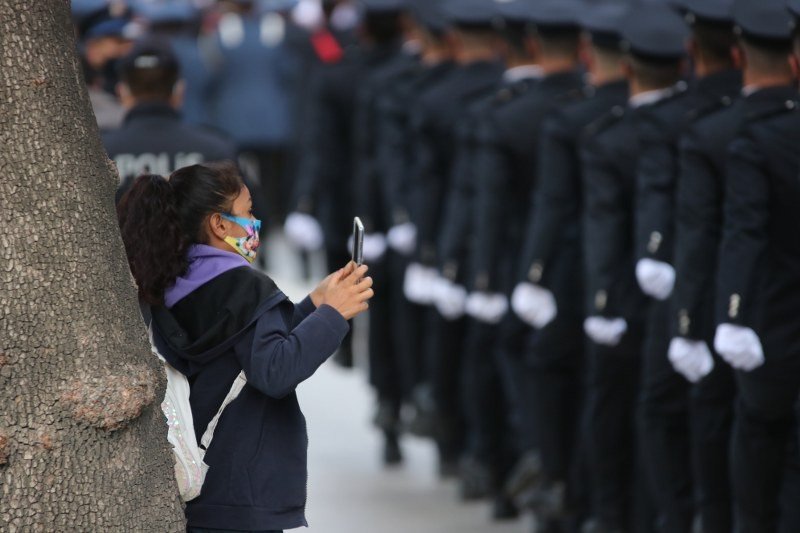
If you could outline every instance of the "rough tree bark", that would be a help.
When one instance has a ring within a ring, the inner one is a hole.
[[[184,530],[183,514],[174,481],[164,419],[159,407],[165,384],[160,366],[150,353],[135,299],[135,292],[118,233],[113,204],[116,177],[103,151],[77,59],[67,0],[0,0],[0,285],[0,531],[114,531],[175,532]]]

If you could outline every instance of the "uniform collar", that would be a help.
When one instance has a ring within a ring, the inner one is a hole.
[[[167,103],[163,102],[143,102],[135,106],[129,110],[125,117],[124,123],[126,124],[137,119],[150,117],[169,118],[180,119],[180,113]]]
[[[655,104],[672,96],[675,92],[675,87],[669,87],[667,88],[647,91],[634,95],[629,98],[629,107],[634,109]]]
[[[541,67],[537,65],[523,65],[507,69],[503,75],[503,81],[508,84],[513,84],[520,81],[532,79],[536,80],[540,79],[545,75]]]
[[[705,76],[699,79],[696,83],[695,88],[703,93],[707,93],[721,98],[727,96],[734,97],[740,89],[742,84],[742,79],[741,72],[734,69],[730,69]]]
[[[759,88],[760,87],[743,87],[742,94],[748,102],[773,101],[782,101],[797,100],[799,95],[797,90],[794,86],[787,85]]]

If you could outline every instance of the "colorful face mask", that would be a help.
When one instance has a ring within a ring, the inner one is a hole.
[[[221,214],[222,217],[241,226],[247,233],[246,237],[237,238],[229,236],[223,240],[232,247],[249,262],[251,263],[256,259],[257,251],[260,243],[259,238],[259,233],[261,226],[261,221],[257,220],[234,216],[226,214]]]

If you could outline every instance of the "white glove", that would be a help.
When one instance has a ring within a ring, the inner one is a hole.
[[[725,361],[729,363],[733,368],[746,371],[751,371],[765,363],[765,357],[761,342],[757,334],[751,328],[724,323],[717,326],[714,342],[715,349]]]
[[[388,243],[391,248],[400,254],[408,256],[416,249],[416,243],[417,229],[415,225],[409,222],[392,227],[387,234]]]
[[[284,226],[284,230],[291,243],[298,248],[309,251],[315,251],[322,248],[324,241],[323,231],[317,220],[313,217],[303,213],[295,212],[288,215]]]
[[[444,277],[438,276],[434,290],[434,303],[439,313],[446,319],[451,321],[461,318],[464,314],[466,309],[467,293],[465,288],[452,282]]]
[[[675,269],[667,263],[646,258],[638,261],[636,267],[636,275],[639,285],[644,293],[658,300],[663,301],[667,299],[671,294],[675,285],[676,275]]]
[[[619,344],[623,336],[627,330],[627,322],[622,318],[607,319],[602,317],[594,316],[587,318],[584,323],[584,329],[588,337],[595,343],[608,346],[615,346]]]
[[[409,301],[420,305],[430,305],[434,303],[434,294],[436,283],[439,279],[439,275],[436,269],[431,267],[426,267],[418,263],[410,263],[406,270],[404,280],[404,294]]]
[[[477,292],[469,294],[466,303],[466,312],[472,317],[479,321],[489,324],[498,324],[508,311],[509,305],[508,300],[505,295],[498,293]]]
[[[522,321],[538,329],[544,327],[557,317],[557,306],[556,301],[552,292],[539,286],[526,282],[522,282],[516,286],[512,295],[512,308]]]
[[[366,263],[375,262],[381,259],[385,254],[387,250],[387,241],[383,234],[377,233],[364,234],[363,247],[363,258]],[[348,240],[348,250],[352,255],[354,244],[354,237],[351,235]]]
[[[714,369],[714,360],[710,350],[704,341],[696,341],[681,337],[676,337],[671,340],[668,352],[668,357],[674,369],[692,383],[696,383],[709,374]]]

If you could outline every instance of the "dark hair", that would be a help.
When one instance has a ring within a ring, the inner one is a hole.
[[[510,46],[514,53],[514,54],[522,56],[527,55],[525,40],[527,36],[526,25],[523,23],[518,23],[514,21],[507,21],[500,32],[503,38]]]
[[[698,21],[692,26],[693,34],[693,38],[699,50],[715,62],[731,66],[733,65],[733,61],[731,50],[737,43],[736,36],[731,25],[727,24]]]
[[[117,208],[119,224],[131,271],[138,286],[140,298],[148,304],[157,305],[163,303],[164,293],[186,269],[188,265],[186,254],[190,245],[208,242],[204,226],[205,220],[214,213],[229,213],[244,184],[237,167],[232,162],[219,162],[193,165],[176,170],[168,180],[158,175],[143,175],[136,179],[132,187],[122,198]]]
[[[180,65],[178,60],[175,56],[171,46],[167,41],[151,37],[136,44],[131,52],[121,60],[118,69],[119,79],[128,86],[133,96],[139,99],[147,99],[166,100],[170,98],[180,77]]]
[[[362,29],[367,37],[380,46],[393,44],[400,41],[402,34],[400,11],[393,11],[367,11],[362,21]]]
[[[648,88],[665,88],[673,85],[679,82],[683,77],[683,64],[681,59],[669,58],[660,58],[646,57],[633,53],[629,55],[629,64],[642,85]]]

